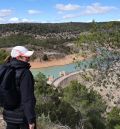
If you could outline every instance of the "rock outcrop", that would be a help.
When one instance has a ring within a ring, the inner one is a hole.
[[[103,98],[106,102],[108,106],[108,112],[111,108],[112,107],[116,106],[120,107],[120,61],[116,61],[118,62],[114,62],[108,69],[104,71],[92,70],[85,70],[84,72],[80,72],[80,76],[79,81],[80,82],[87,86],[89,88],[91,88],[97,91]]]

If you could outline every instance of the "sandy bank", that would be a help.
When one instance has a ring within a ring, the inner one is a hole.
[[[49,61],[35,62],[30,62],[31,66],[31,68],[40,68],[54,66],[64,65],[72,63],[74,60],[74,59],[83,60],[84,60],[84,57],[80,56],[77,57],[75,54],[70,54],[72,55],[68,55],[61,59],[58,59]]]
[[[86,57],[81,56],[77,54],[74,54],[68,55],[61,59],[58,59],[49,61],[35,62],[30,62],[31,66],[31,68],[43,68],[53,66],[57,66],[64,65],[68,64],[73,63],[74,60],[78,60],[76,61],[80,60],[78,61],[83,60],[91,57],[96,54],[94,53],[92,54],[90,54]]]

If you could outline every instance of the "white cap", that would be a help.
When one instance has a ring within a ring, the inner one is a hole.
[[[15,46],[17,47],[13,47],[11,53],[11,57],[15,57],[22,56],[30,57],[34,52],[35,51],[30,51],[26,48],[23,46]]]

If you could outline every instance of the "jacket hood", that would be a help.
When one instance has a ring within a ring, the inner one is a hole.
[[[29,69],[31,67],[29,63],[27,62],[21,61],[14,58],[12,59],[11,60],[9,63],[12,67],[19,68],[25,68]]]

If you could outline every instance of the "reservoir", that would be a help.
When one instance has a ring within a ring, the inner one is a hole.
[[[61,66],[55,66],[43,68],[31,69],[31,71],[35,77],[39,72],[40,72],[44,74],[47,77],[53,77],[54,79],[60,77],[60,72],[66,72],[64,73],[68,74],[72,72],[76,72],[75,71],[81,70],[92,67],[94,68],[95,66],[99,67],[98,66],[104,69],[107,67],[108,63],[108,61],[103,58],[107,57],[105,58],[108,59],[106,58],[110,57],[111,61],[109,61],[109,65],[111,64],[112,61],[113,63],[112,58],[115,60],[116,59],[118,60],[120,56],[120,55],[116,55],[116,54],[105,51],[106,52],[102,53],[102,55],[96,57],[98,58],[90,58],[86,60],[77,62],[75,63],[73,63]]]
[[[84,69],[89,67],[90,60],[86,60],[88,61],[81,61],[81,65],[80,63],[79,67],[77,67],[78,65],[78,63],[73,63],[65,65],[60,66],[56,66],[41,68],[37,68],[31,69],[32,74],[35,76],[40,72],[42,73],[47,77],[51,77],[56,78],[60,77],[60,72],[66,72],[64,73],[68,74],[72,72],[78,71],[79,70]]]
[[[61,66],[55,66],[43,68],[31,69],[32,72],[34,76],[38,74],[39,72],[43,73],[46,77],[52,76],[50,77],[56,78],[60,76],[60,72],[64,72],[63,71],[67,74],[73,72],[77,70],[76,68],[76,64],[74,63],[70,64],[69,64]]]

